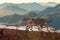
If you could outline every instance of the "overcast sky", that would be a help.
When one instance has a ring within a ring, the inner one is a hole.
[[[55,2],[59,3],[60,1],[60,0],[0,0],[0,3],[25,3],[36,2],[38,3],[41,2],[45,3],[50,2]]]

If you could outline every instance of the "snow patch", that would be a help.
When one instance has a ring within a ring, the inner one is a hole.
[[[47,28],[43,28],[41,31],[47,32],[51,31],[49,32],[55,32],[60,33],[60,30],[55,30],[55,28],[50,27],[49,26],[47,31]],[[16,29],[16,27],[14,26],[12,26],[0,25],[0,28],[12,29]],[[17,31],[18,30],[26,30],[26,26],[22,26],[18,27]],[[31,30],[35,31],[38,31],[38,27],[37,26],[33,26],[33,29]],[[29,27],[29,31],[32,31],[30,30],[31,28],[30,29]],[[48,31],[48,30],[49,30],[50,31]]]
[[[60,30],[56,30],[57,33],[60,33]]]

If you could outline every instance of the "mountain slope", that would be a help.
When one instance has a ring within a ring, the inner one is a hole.
[[[48,19],[52,19],[52,22],[47,25],[57,28],[55,29],[60,29],[60,4],[58,4],[58,5],[52,8],[48,8],[40,13],[44,14],[40,17],[42,17]]]
[[[34,3],[36,2],[32,3],[26,3],[18,4],[10,3],[6,3],[0,4],[0,16],[4,16],[9,15],[16,13],[22,15],[26,14],[31,11],[36,11],[37,12],[42,11],[48,7],[50,6],[46,5],[43,5],[39,3]]]
[[[0,16],[11,15],[15,13],[22,15],[26,14],[28,11],[22,8],[21,8],[14,4],[8,3],[3,3],[5,4],[0,4]]]
[[[41,5],[38,3],[34,3],[36,2],[32,3],[25,3],[17,5],[20,6],[20,7],[25,9],[29,11],[41,11],[48,7],[49,6]]]
[[[39,15],[36,13],[38,12],[32,11],[30,12],[29,13],[24,16],[26,16],[30,18],[33,18]]]
[[[0,18],[0,22],[7,23],[16,23],[22,19],[23,17],[23,15],[14,14],[12,15],[1,17]]]

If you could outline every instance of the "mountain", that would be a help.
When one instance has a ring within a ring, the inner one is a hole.
[[[24,3],[18,4],[10,3],[6,3],[0,4],[0,16],[13,15],[11,14],[18,13],[16,14],[22,15],[26,14],[31,11],[36,11],[37,12],[45,10],[47,7],[51,7],[53,6],[43,5],[43,3],[38,3],[34,2],[32,3]]]
[[[52,22],[49,24],[48,25],[56,28],[59,29],[60,28],[60,4],[57,5],[57,6],[54,7],[48,7],[48,8],[46,6],[43,6],[37,3],[26,3],[26,4],[24,3],[24,4],[12,4],[12,3],[4,3],[4,4],[0,4],[0,16],[2,16],[3,15],[3,17],[0,17],[0,23],[4,22],[3,23],[18,23],[24,16],[30,17],[31,18],[39,17],[40,18],[40,17],[46,18],[47,19],[47,18],[51,18],[52,19]],[[44,10],[43,11],[40,11],[41,8],[42,7]],[[30,8],[30,9],[27,9],[27,8]],[[37,11],[35,11],[35,8]],[[37,12],[39,10],[40,12]],[[24,22],[23,25],[25,25]],[[44,7],[46,8],[44,9]],[[25,7],[26,7],[26,10]],[[38,8],[40,8],[38,9]],[[31,11],[30,10],[31,9]],[[5,13],[3,14],[3,13]],[[23,6],[22,5],[23,5]],[[38,5],[39,5],[39,6]],[[24,8],[23,7],[24,7]],[[34,9],[34,10],[33,10]],[[32,10],[33,10],[33,11]]]
[[[48,7],[53,7],[57,5],[59,3],[51,2],[45,3],[39,2],[41,3],[32,2],[34,3],[26,3],[18,4],[19,7],[20,5],[20,7],[25,9],[29,11],[42,11]]]
[[[36,13],[38,12],[32,11],[30,12],[24,16],[27,16],[29,18],[33,18],[39,15]]]
[[[49,15],[47,14],[59,15],[60,13],[60,4],[56,5],[58,6],[53,7],[49,7],[45,9],[45,10],[40,12],[40,14],[44,14],[45,16],[45,14]]]
[[[3,16],[5,17],[0,17],[0,22],[3,23],[16,23],[22,19],[23,17],[23,15],[13,14],[14,15]]]
[[[50,14],[48,15],[49,16],[49,18],[52,18],[53,20],[52,23],[50,24],[50,26],[54,26],[55,28],[60,29],[60,4],[55,7],[55,8],[58,8],[53,12],[53,14]],[[51,15],[51,16],[50,16]],[[52,25],[51,25],[52,24]]]
[[[59,3],[53,2],[48,2],[48,4],[57,4]]]
[[[49,7],[44,10],[39,13],[43,15],[45,14],[48,14],[54,11],[55,10],[57,9],[53,7]]]
[[[60,8],[59,9],[60,4],[59,4],[54,7],[49,7],[44,10],[38,13],[41,15],[46,15],[54,12],[59,10]]]
[[[55,29],[60,29],[60,4],[56,5],[58,6],[53,7],[49,7],[43,11],[39,13],[43,14],[41,15],[43,16],[40,15],[39,17],[42,17],[48,19],[46,20],[52,19],[52,22],[47,25],[57,28]]]
[[[49,7],[53,7],[57,5],[58,4],[60,3],[52,2],[44,3],[40,2],[41,5],[44,5]]]
[[[28,11],[24,9],[19,7],[15,4],[9,3],[3,3],[5,4],[0,4],[0,16],[12,15],[12,14],[16,13],[22,15],[26,14]]]
[[[42,5],[38,3],[34,2],[35,3],[24,3],[17,5],[20,7],[25,9],[29,11],[41,11],[48,7],[49,6]]]

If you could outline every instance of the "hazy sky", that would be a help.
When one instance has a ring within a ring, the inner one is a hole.
[[[0,0],[0,3],[26,3],[35,2],[39,2],[37,3],[41,2],[45,3],[50,2],[55,2],[59,3],[60,1],[60,0]]]

